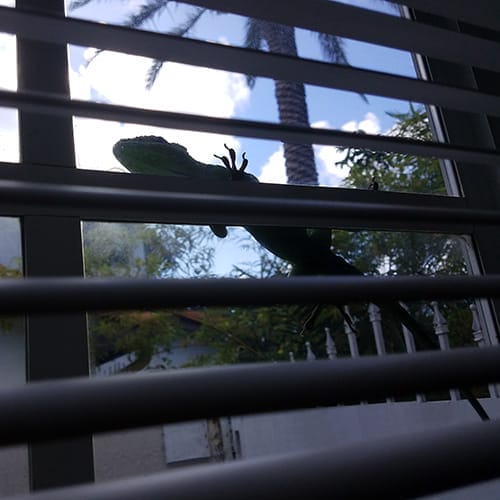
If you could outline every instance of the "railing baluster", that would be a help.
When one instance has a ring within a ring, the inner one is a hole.
[[[479,348],[484,347],[488,344],[487,343],[483,333],[481,322],[479,317],[479,313],[475,304],[471,304],[470,309],[472,313],[472,324],[471,326],[473,338]],[[499,396],[497,388],[494,384],[489,384],[488,387],[490,397],[495,398]]]
[[[450,349],[448,333],[449,333],[448,324],[446,320],[442,314],[439,309],[438,303],[436,301],[430,302],[434,312],[433,325],[434,331],[438,338],[440,349],[444,351]],[[451,400],[455,401],[460,399],[460,395],[458,389],[451,389],[449,390]]]
[[[385,355],[386,353],[385,344],[383,335],[382,324],[382,319],[380,309],[379,307],[372,303],[368,307],[369,318],[372,325],[375,341],[377,353],[379,355]]]
[[[313,351],[312,350],[310,342],[309,341],[305,343],[306,349],[306,357],[307,361],[312,361],[316,360],[316,357]]]
[[[349,345],[350,353],[353,358],[359,357],[359,350],[357,342],[356,333],[351,327],[347,321],[344,321],[344,331],[347,336]],[[345,306],[344,309],[345,314],[352,320],[348,306]]]
[[[330,360],[336,359],[337,355],[337,351],[335,343],[331,335],[329,327],[325,327],[326,343],[325,341],[326,347],[326,351],[327,355]]]
[[[413,335],[403,323],[402,328],[403,334],[406,350],[409,354],[416,352],[416,348],[414,339]],[[426,397],[422,394],[416,394],[416,402],[424,402]],[[408,311],[408,307],[403,303],[399,303],[403,308]]]
[[[385,341],[384,341],[382,325],[382,318],[380,308],[371,302],[368,309],[370,323],[371,321],[375,341],[377,353],[380,357],[386,354]],[[394,402],[394,398],[388,398],[385,400],[389,403]]]

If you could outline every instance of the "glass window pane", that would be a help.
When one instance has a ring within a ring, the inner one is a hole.
[[[19,150],[18,121],[17,110],[10,108],[6,108],[0,107],[0,161],[9,162],[19,162]],[[13,91],[17,89],[16,50],[16,43],[15,36],[3,33],[0,33],[0,66],[2,70],[0,73],[0,89]],[[0,2],[0,6],[14,6],[14,2]]]
[[[346,91],[272,80],[169,61],[160,63],[147,58],[83,47],[70,46],[72,97],[143,108],[227,118],[245,119],[378,135],[388,135],[423,140],[432,139],[426,113],[421,104]],[[247,153],[250,159],[249,171],[262,182],[316,185],[336,187],[370,188],[372,177],[383,178],[378,184],[384,190],[446,194],[440,164],[435,160],[401,155],[362,151],[364,156],[351,176],[352,161],[344,161],[348,151],[333,146],[298,144],[286,145],[278,142],[156,128],[75,118],[75,135],[78,164],[80,168],[123,171],[123,167],[113,158],[112,147],[120,139],[148,135],[160,136],[185,146],[193,158],[204,163],[214,163],[213,154],[222,149],[224,143]],[[410,53],[350,40],[338,39],[300,29],[280,28],[266,36],[270,23],[249,22],[240,16],[222,15],[187,5],[158,2],[150,19],[140,25],[141,29],[154,30],[238,46],[246,43],[264,50],[297,46],[298,55],[307,59],[330,60],[343,64],[347,61],[354,67],[416,77]],[[137,22],[146,11],[142,5],[124,5],[120,2],[89,2],[84,7],[71,10],[70,15],[110,23]],[[376,1],[372,7],[396,16],[395,5]],[[252,37],[259,39],[263,43],[255,45]],[[372,2],[360,2],[369,8]]]
[[[401,306],[381,304],[381,310],[367,304],[350,304],[348,309],[327,303],[319,307],[294,305],[267,307],[196,307],[176,309],[111,312],[88,315],[95,376],[109,376],[119,373],[180,369],[218,364],[305,361],[407,352],[429,348],[429,340],[437,348],[475,345],[472,307],[477,305],[465,299],[460,301],[405,303],[409,313],[422,327],[406,329],[400,318]],[[338,418],[348,429],[342,439],[355,441],[360,432],[348,424],[354,412],[361,420],[371,413],[373,420],[369,432],[375,436],[388,431],[375,415],[386,402],[374,400],[365,405],[257,416],[233,417],[165,425],[131,433],[131,449],[117,432],[107,436],[97,448],[102,478],[128,474],[134,456],[125,450],[135,449],[135,442],[143,437],[152,454],[140,466],[152,472],[160,467],[175,467],[198,463],[246,458],[321,445],[320,434],[338,440],[324,418]],[[90,276],[176,278],[220,276],[269,278],[288,275],[292,266],[256,243],[244,229],[230,227],[226,238],[216,238],[207,227],[199,226],[85,222],[83,227],[86,274]],[[337,254],[367,274],[381,275],[411,274],[415,275],[464,274],[469,272],[462,251],[469,243],[468,238],[458,235],[407,233],[332,231],[307,232],[312,249],[331,244]],[[418,402],[424,398],[439,406],[459,393],[444,392],[398,398],[416,420],[423,418],[431,427],[440,422],[444,405],[433,411]],[[474,388],[476,396],[488,397],[488,387]],[[113,454],[127,458],[122,468],[113,462]],[[300,430],[300,439],[294,439],[293,426]],[[431,410],[441,417],[421,417]],[[289,228],[295,237],[304,230]],[[308,263],[300,261],[305,273]],[[339,262],[332,257],[329,267]],[[284,431],[272,431],[275,426]],[[333,273],[330,267],[323,272]]]
[[[0,386],[5,388],[25,383],[26,379],[25,370],[25,322],[23,316],[0,316]],[[27,446],[4,447],[0,448],[0,495],[10,495],[28,492],[29,486]],[[0,240],[0,279],[14,279],[22,277],[21,237],[19,220],[14,218],[0,217],[0,232],[2,236]]]

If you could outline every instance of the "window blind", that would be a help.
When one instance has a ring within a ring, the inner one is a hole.
[[[424,141],[237,119],[220,118],[75,100],[66,92],[67,74],[63,53],[49,55],[59,72],[21,81],[18,92],[0,90],[0,105],[17,109],[21,114],[21,166],[3,163],[0,175],[1,214],[23,218],[25,279],[0,281],[0,313],[28,313],[28,386],[0,391],[0,400],[5,410],[0,427],[3,444],[31,442],[31,485],[33,490],[92,481],[91,433],[169,421],[335,404],[345,401],[499,381],[498,347],[346,361],[338,366],[329,364],[208,368],[182,374],[168,373],[149,378],[118,377],[105,381],[80,379],[50,380],[89,373],[84,313],[95,309],[211,304],[252,304],[257,296],[262,303],[313,302],[326,296],[333,303],[342,300],[432,298],[465,296],[498,299],[500,280],[496,263],[499,210],[494,195],[498,190],[500,96],[494,86],[500,70],[500,44],[492,35],[500,26],[492,2],[428,2],[424,0],[401,1],[403,18],[327,0],[292,1],[192,0],[183,3],[413,52],[426,79],[402,77],[393,74],[64,17],[63,2],[19,2],[16,9],[0,7],[0,31],[17,35],[22,45],[18,63],[23,73],[37,52],[73,44],[275,79],[418,102],[430,106],[443,128],[442,141]],[[266,224],[289,226],[359,228],[471,234],[475,239],[484,276],[437,278],[404,277],[392,278],[307,277],[278,280],[125,280],[121,281],[83,279],[79,226],[81,219],[199,223]],[[405,193],[343,192],[333,196],[331,189],[296,186],[239,185],[229,194],[216,185],[194,186],[171,179],[168,184],[158,179],[77,170],[72,168],[71,120],[74,116],[294,142],[364,148],[454,161],[466,196],[439,198]],[[424,436],[419,444],[405,439],[337,451],[329,450],[198,469],[192,472],[133,479],[33,494],[31,498],[127,498],[190,495],[223,498],[275,498],[282,481],[269,481],[286,470],[299,494],[314,498],[331,497],[326,485],[335,469],[338,494],[381,495],[388,498],[429,493],[498,476],[496,426],[477,423],[455,430]],[[60,147],[67,152],[53,161],[51,154],[41,154],[22,129],[50,117],[58,127],[40,132],[47,150]],[[50,255],[42,240],[59,236],[63,227],[70,255]],[[56,369],[50,342],[72,347],[66,363]],[[430,474],[433,456],[447,461],[448,469],[438,480]],[[391,476],[380,482],[382,457],[391,464]],[[121,402],[111,413],[104,409],[101,401],[113,397]],[[58,471],[48,471],[45,465],[72,456]],[[145,406],[126,413],[122,407],[132,405],[141,397]],[[201,398],[185,398],[185,394],[210,393],[211,402]],[[417,469],[426,478],[417,483],[407,480]],[[48,445],[44,440],[72,437],[63,444]],[[464,461],[472,452],[476,458],[464,468]],[[482,177],[477,186],[466,173]],[[77,342],[64,334],[78,330]],[[231,395],[236,391],[243,391],[236,401]]]

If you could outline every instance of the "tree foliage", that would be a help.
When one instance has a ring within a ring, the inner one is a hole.
[[[261,50],[265,48],[269,51],[295,57],[298,56],[294,27],[256,19],[248,18],[246,22],[243,44],[246,48]],[[280,122],[297,126],[310,127],[304,84],[300,82],[282,81],[275,81],[275,94]],[[312,145],[283,143],[286,170],[289,183],[318,185],[318,177]],[[144,28],[158,20],[163,13],[171,6],[177,7],[179,2],[168,0],[149,0],[137,5],[136,9],[124,20],[124,25],[136,28]],[[316,33],[323,56],[329,61],[339,64],[348,64],[342,39],[332,34]],[[224,14],[223,12],[195,7],[184,12],[186,18],[173,28],[168,30],[168,34],[182,37],[187,36],[192,32],[199,21],[205,14]],[[155,82],[164,63],[160,60],[153,60],[146,76],[146,88],[151,89]],[[73,0],[70,4],[70,10],[80,8],[92,2],[92,0]],[[255,75],[247,75],[247,83],[251,89],[256,81]]]
[[[299,358],[305,358],[304,342],[309,341],[318,356],[325,357],[325,328],[328,327],[333,334],[340,355],[349,355],[349,349],[344,329],[344,321],[337,308],[330,304],[323,306],[306,331],[302,332],[303,324],[311,312],[310,308],[295,306],[220,310],[207,312],[205,326],[197,333],[198,340],[217,347],[217,354],[211,358],[212,362],[238,362],[287,360],[291,351]],[[336,252],[367,274],[412,275],[465,274],[467,271],[463,256],[464,239],[460,236],[410,232],[366,231],[336,231],[332,232],[332,246]],[[419,158],[398,154],[349,149],[341,163],[349,172],[343,185],[365,190],[375,175],[382,190],[445,194],[445,186],[438,161],[431,158]],[[473,343],[470,331],[471,319],[468,301],[440,302],[441,311],[448,319],[452,345],[467,345]],[[396,122],[390,133],[394,136],[425,140],[432,139],[428,120],[424,109],[410,105],[407,113],[391,113]],[[261,249],[256,261],[234,267],[235,276],[267,277],[281,276],[287,272],[287,264]],[[350,309],[360,335],[357,340],[362,354],[375,354],[376,350],[366,304],[353,304]],[[384,335],[388,352],[401,352],[405,350],[401,325],[390,318],[384,317]],[[409,303],[411,313],[431,331],[432,327],[432,309],[430,303]]]
[[[367,274],[404,275],[437,275],[464,274],[468,272],[464,258],[464,253],[467,242],[464,236],[413,232],[363,231],[338,231],[333,231],[332,240],[333,247],[347,260]],[[345,149],[346,156],[337,164],[350,170],[344,181],[344,186],[359,189],[366,189],[375,177],[379,185],[379,190],[408,192],[424,194],[445,195],[446,190],[440,164],[437,159],[411,156],[397,153],[378,152],[355,148]],[[427,114],[424,108],[410,104],[407,113],[389,113],[395,120],[395,124],[390,132],[392,136],[428,141],[433,139]],[[471,344],[472,340],[470,332],[471,318],[468,301],[440,302],[440,308],[449,322],[452,343],[458,345]],[[411,311],[420,321],[428,324],[432,323],[432,312],[430,304],[419,303],[411,305]]]
[[[83,229],[85,270],[88,277],[147,277],[152,278],[208,276],[211,272],[214,248],[210,243],[212,237],[209,228],[194,226],[143,224],[94,223],[84,223]],[[133,367],[140,369],[146,365],[159,346],[168,351],[173,341],[183,334],[176,311],[165,310],[163,311],[112,311],[89,315],[89,329],[92,359],[99,364],[124,354],[135,352],[138,358]]]
[[[15,329],[19,329],[24,319],[20,316],[0,316],[0,333],[6,333],[10,332]],[[8,266],[0,263],[0,279],[18,279],[23,277],[20,263],[19,264],[15,264]]]

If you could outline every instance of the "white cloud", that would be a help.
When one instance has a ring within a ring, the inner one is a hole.
[[[319,184],[323,186],[328,186],[332,187],[341,185],[342,181],[348,174],[348,169],[337,166],[336,162],[342,160],[345,155],[345,152],[339,151],[335,146],[314,146],[317,166],[318,170]]]
[[[349,173],[348,169],[337,166],[336,162],[341,161],[345,156],[345,151],[340,151],[336,146],[327,146],[313,145],[315,155],[319,184],[323,186],[335,187],[341,185],[343,180]],[[270,156],[267,162],[262,168],[259,178],[261,182],[284,184],[287,182],[285,162],[282,145],[280,148]],[[378,117],[373,113],[369,112],[358,122],[354,120],[345,123],[341,128],[342,130],[352,132],[360,130],[370,134],[376,134],[380,132],[380,123]],[[330,124],[325,120],[321,120],[310,125],[314,128],[331,128]]]
[[[337,166],[336,163],[345,157],[345,151],[340,151],[336,146],[314,146],[318,171],[319,183],[324,186],[337,186],[341,185],[342,181],[349,173],[348,169]],[[369,134],[376,134],[380,133],[380,122],[377,116],[371,112],[367,112],[360,122],[352,120],[342,125],[341,130],[349,132],[353,132],[361,130]],[[328,121],[319,121],[311,125],[312,127],[323,128],[330,128]]]
[[[19,162],[19,144],[17,122],[18,124],[17,115],[17,111],[13,109],[0,108],[0,161],[11,162]]]
[[[3,33],[0,33],[0,66],[2,69],[0,72],[0,88],[11,90],[16,90],[17,86],[16,55],[16,45],[15,36]]]
[[[109,102],[144,108],[222,117],[230,117],[234,115],[237,107],[245,105],[248,101],[250,92],[242,75],[229,74],[225,72],[173,63],[165,63],[151,91],[145,90],[145,77],[151,63],[150,59],[109,52],[102,52],[86,67],[82,66],[72,77],[72,96],[82,99],[89,99],[92,94],[97,95]],[[115,170],[121,168],[112,155],[112,146],[118,139],[140,135],[160,135],[170,142],[178,142],[186,146],[191,155],[200,161],[214,163],[219,161],[214,159],[213,154],[226,153],[222,145],[226,143],[237,150],[239,143],[234,137],[196,132],[160,129],[153,127],[130,124],[123,124],[77,119],[75,123],[75,139],[77,143],[78,165],[84,168]],[[87,58],[92,56],[94,50],[89,48],[86,53]]]
[[[19,148],[17,126],[18,128],[17,112],[15,109],[7,108],[0,108],[0,160],[8,162],[19,162]],[[15,37],[7,34],[0,34],[0,67],[3,71],[0,71],[0,88],[13,91],[17,88],[16,56],[15,43]],[[13,6],[11,2],[1,2],[1,6]]]
[[[342,125],[341,130],[350,132],[354,132],[360,130],[368,134],[376,134],[380,133],[380,122],[378,118],[375,114],[371,112],[367,112],[362,120],[358,122],[354,120],[348,122]]]
[[[261,173],[258,177],[260,182],[268,183],[281,184],[286,184],[287,180],[285,162],[284,154],[282,145],[279,149],[270,156],[267,162],[262,168]]]

